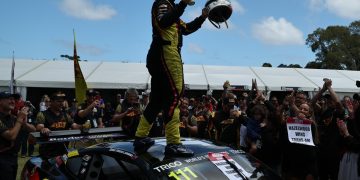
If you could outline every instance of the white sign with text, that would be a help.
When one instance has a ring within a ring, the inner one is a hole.
[[[302,144],[304,145],[315,146],[313,140],[312,132],[311,127],[311,121],[309,120],[303,120],[295,118],[288,118],[287,122],[287,126],[288,138],[291,143]]]

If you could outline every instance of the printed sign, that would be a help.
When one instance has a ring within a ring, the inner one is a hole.
[[[217,153],[209,152],[208,155],[209,160],[219,169],[231,180],[240,179],[245,176],[246,177],[248,178],[252,175],[246,171],[235,161],[231,158],[227,152],[223,152]]]
[[[304,145],[315,146],[313,140],[311,126],[311,121],[309,120],[303,120],[296,118],[288,118],[287,122],[287,126],[288,138],[291,143],[302,144]]]

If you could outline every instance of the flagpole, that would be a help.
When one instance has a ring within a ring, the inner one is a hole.
[[[13,95],[14,91],[14,82],[15,84],[14,80],[15,82],[14,77],[15,62],[14,55],[14,51],[13,49],[12,62],[11,74],[10,85],[10,93],[12,93]]]

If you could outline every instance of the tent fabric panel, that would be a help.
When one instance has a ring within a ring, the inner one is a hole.
[[[351,79],[350,79],[343,74],[340,73],[336,70],[332,70],[306,69],[296,69],[303,74],[310,80],[315,83],[318,87],[322,87],[324,83],[323,79],[326,78],[330,78],[332,81],[332,87],[334,91],[343,92],[358,92],[358,90],[356,86],[355,85],[355,81]]]

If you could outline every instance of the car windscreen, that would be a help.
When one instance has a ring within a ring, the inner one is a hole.
[[[171,160],[164,160],[159,164],[153,165],[153,172],[161,179],[227,179],[280,179],[279,176],[274,173],[269,168],[247,154],[243,151],[239,150],[225,150],[227,151],[215,152],[210,152],[196,155],[190,158]]]

